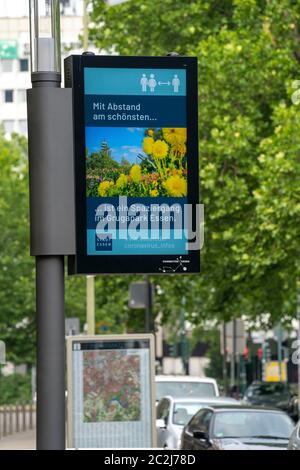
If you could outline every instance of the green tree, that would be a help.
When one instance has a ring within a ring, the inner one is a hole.
[[[187,309],[189,318],[195,325],[210,317],[222,319],[245,314],[254,318],[266,311],[271,312],[271,321],[276,322],[283,312],[293,316],[297,270],[299,227],[295,203],[298,199],[297,192],[298,125],[292,125],[297,121],[298,111],[291,103],[291,84],[298,76],[300,53],[300,17],[298,2],[291,0],[231,0],[220,2],[214,1],[150,0],[130,1],[110,8],[100,0],[93,0],[92,24],[89,36],[99,49],[127,55],[163,55],[172,50],[184,55],[196,55],[199,60],[199,105],[201,173],[201,199],[206,207],[205,245],[202,254],[202,274],[198,277],[172,277],[156,279],[161,291],[155,308],[163,310],[166,322],[178,314],[178,306],[183,295],[187,296]],[[284,207],[277,213],[276,200],[280,205],[285,190]],[[285,164],[289,159],[289,169],[277,171]],[[288,115],[290,124],[282,122]],[[289,236],[293,239],[287,250]],[[296,174],[293,185],[290,179]],[[285,210],[284,217],[277,216]],[[284,128],[278,132],[279,124]]]
[[[5,405],[13,405],[30,403],[32,401],[31,384],[31,376],[28,374],[24,375],[18,374],[14,374],[7,376],[0,376],[0,406]]]
[[[32,363],[34,358],[35,332],[34,301],[34,261],[29,255],[28,196],[28,183],[26,143],[25,139],[16,135],[12,136],[11,140],[6,140],[2,130],[0,130],[0,163],[1,173],[0,196],[0,250],[1,254],[0,261],[0,337],[6,344],[8,359],[18,363]]]
[[[184,295],[187,320],[200,326],[208,319],[227,319],[244,314],[253,319],[263,312],[271,312],[271,322],[276,323],[285,313],[288,319],[294,314],[296,282],[299,277],[299,184],[299,106],[292,105],[293,81],[299,79],[300,43],[300,14],[297,0],[192,0],[132,0],[115,7],[108,8],[102,0],[93,0],[92,24],[90,38],[100,50],[129,55],[164,55],[173,49],[183,55],[196,55],[199,60],[199,127],[201,167],[201,199],[206,208],[205,246],[202,255],[202,274],[198,276],[153,276],[156,285],[155,312],[162,312],[165,322],[175,325]],[[0,221],[2,230],[0,236],[0,338],[6,342],[9,360],[33,363],[35,351],[34,261],[29,255],[28,180],[26,140],[17,136],[8,141],[0,133]],[[127,304],[129,283],[135,276],[97,276],[96,281],[96,322],[106,322],[112,332],[143,331],[144,311],[129,311]],[[85,318],[85,277],[66,280],[66,316],[79,316],[83,325]]]

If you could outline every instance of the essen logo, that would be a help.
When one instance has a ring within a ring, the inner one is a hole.
[[[112,238],[110,234],[104,233],[106,234],[96,234],[95,237],[95,250],[98,251],[112,251]]]

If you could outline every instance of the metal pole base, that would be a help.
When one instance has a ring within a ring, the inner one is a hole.
[[[65,444],[65,329],[64,306],[64,256],[37,256],[36,261],[36,285],[37,307],[37,382],[37,450],[65,450]]]

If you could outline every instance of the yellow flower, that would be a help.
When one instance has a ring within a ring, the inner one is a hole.
[[[185,144],[187,139],[187,132],[186,128],[163,128],[162,130],[164,139],[170,144],[172,145],[177,144]]]
[[[154,130],[153,129],[149,129],[148,132],[147,132],[150,137],[152,137],[154,134]]]
[[[135,183],[139,183],[141,180],[142,175],[141,174],[141,169],[139,165],[135,164],[136,165],[133,165],[130,171],[130,176],[133,182]]]
[[[181,144],[174,144],[172,147],[173,150],[176,155],[177,153],[177,156],[184,157],[186,154],[187,148],[186,150],[186,145],[183,143],[179,143]]]
[[[156,140],[153,146],[153,155],[154,157],[159,159],[163,159],[168,155],[169,147],[164,140]]]
[[[159,194],[158,190],[157,189],[153,189],[150,191],[150,195],[153,197],[157,197]]]
[[[122,173],[117,180],[116,183],[117,188],[121,189],[127,185],[128,181],[128,177],[124,174]]]
[[[154,141],[152,137],[145,137],[143,141],[143,149],[146,154],[151,155],[153,150]]]
[[[98,187],[98,192],[99,196],[103,196],[102,197],[106,195],[111,186],[113,186],[113,182],[108,181],[104,181],[100,183]]]
[[[163,184],[163,185],[167,192],[170,196],[177,197],[186,196],[187,192],[187,183],[186,179],[183,178],[178,175],[174,176],[172,176],[167,179]]]

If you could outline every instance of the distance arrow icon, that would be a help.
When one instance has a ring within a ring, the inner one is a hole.
[[[169,82],[163,82],[159,81],[158,84],[158,85],[162,86],[160,85],[166,85],[170,86],[171,84],[171,82],[167,81]]]

